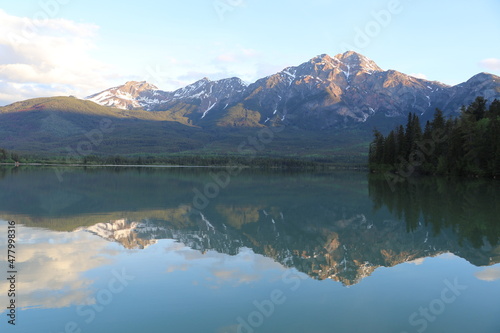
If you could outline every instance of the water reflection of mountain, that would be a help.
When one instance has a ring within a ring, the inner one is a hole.
[[[289,225],[285,216],[271,214],[264,209],[259,211],[259,219],[238,229],[215,218],[210,218],[201,213],[199,216],[186,217],[186,224],[182,226],[159,220],[145,219],[141,223],[122,220],[92,226],[88,230],[105,238],[119,242],[128,247],[142,248],[146,244],[151,244],[160,239],[174,239],[194,249],[204,252],[211,250],[232,255],[237,254],[241,247],[251,248],[254,252],[270,257],[287,267],[294,267],[314,278],[321,279],[331,278],[347,285],[356,283],[373,272],[378,267],[383,266],[390,267],[398,264],[448,252],[452,252],[478,266],[489,265],[500,262],[499,249],[486,244],[481,248],[476,248],[466,242],[460,245],[457,236],[452,230],[444,230],[438,235],[433,236],[431,228],[423,226],[412,232],[407,232],[405,225],[396,220],[369,220],[362,214],[335,221],[329,227],[307,224],[301,226]],[[116,234],[109,238],[109,229],[115,230]]]
[[[272,258],[287,267],[294,267],[316,279],[330,278],[348,285],[355,284],[381,266],[390,267],[398,264],[444,253],[451,252],[478,266],[489,265],[500,262],[498,210],[495,205],[499,196],[498,184],[472,181],[452,183],[442,180],[417,180],[399,184],[393,192],[383,178],[370,177],[368,183],[364,174],[295,174],[248,172],[232,180],[231,184],[201,212],[191,211],[192,187],[202,188],[210,180],[206,172],[176,171],[156,171],[140,172],[130,170],[119,173],[106,171],[68,174],[68,184],[53,184],[33,174],[17,179],[6,177],[0,184],[9,186],[15,196],[8,199],[18,205],[16,218],[27,225],[56,229],[85,229],[108,240],[118,242],[128,248],[142,248],[152,245],[160,239],[174,239],[202,252],[211,250],[234,256],[243,247],[251,248],[255,252]],[[24,181],[31,181],[33,188],[44,191],[30,191],[30,198],[41,205],[26,209],[16,199],[16,189],[25,187]],[[51,186],[62,193],[43,197],[46,189]],[[33,213],[41,207],[51,207],[51,212]],[[64,205],[58,204],[63,192],[68,194]],[[0,217],[11,216],[14,212],[0,213]],[[0,211],[8,211],[4,208],[0,202]]]

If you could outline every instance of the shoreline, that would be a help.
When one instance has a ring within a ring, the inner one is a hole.
[[[143,168],[218,168],[216,169],[239,167],[247,169],[257,168],[272,169],[299,169],[308,170],[313,169],[348,170],[369,171],[368,166],[342,166],[336,165],[318,164],[317,166],[301,167],[270,167],[254,165],[255,166],[241,165],[211,165],[207,166],[199,165],[148,165],[126,164],[81,164],[77,163],[73,164],[45,163],[0,163],[0,166],[9,166],[13,167],[34,166],[57,167],[120,167]]]

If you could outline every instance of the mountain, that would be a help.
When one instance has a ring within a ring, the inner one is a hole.
[[[144,81],[142,82],[129,81],[123,85],[105,90],[99,93],[94,94],[86,98],[91,101],[104,106],[112,107],[126,110],[128,109],[141,108],[143,105],[138,101],[139,99],[150,98],[155,95],[156,91],[159,91],[157,87]]]
[[[457,110],[463,105],[468,105],[478,96],[482,96],[491,102],[495,99],[499,99],[500,95],[500,77],[498,76],[487,73],[479,73],[471,78],[467,81],[451,88],[451,95],[442,107],[443,110],[451,109],[452,110]]]
[[[0,108],[0,147],[9,149],[41,154],[51,154],[78,157],[85,156],[89,154],[124,154],[133,151],[141,151],[145,153],[170,152],[175,152],[194,149],[204,142],[208,140],[208,133],[202,133],[201,129],[182,124],[171,117],[170,113],[164,112],[157,112],[153,113],[142,110],[123,110],[115,108],[102,106],[90,101],[82,100],[72,97],[53,97],[51,98],[38,98],[15,103],[5,107]]]
[[[193,103],[197,108],[198,115],[200,119],[204,118],[208,112],[216,106],[228,105],[238,99],[245,90],[246,86],[240,78],[234,78],[224,79],[216,81],[212,81],[207,78],[204,78],[199,81],[170,93],[165,94],[163,100],[153,103],[145,100],[141,100],[149,110],[164,110],[175,109],[178,104],[183,103]]]
[[[351,51],[332,57],[326,54],[315,57],[299,66],[286,68],[280,72],[258,80],[254,83],[247,86],[238,78],[211,81],[206,78],[173,92],[166,92],[156,89],[144,90],[126,105],[113,104],[123,108],[141,107],[153,111],[167,111],[187,117],[192,124],[202,126],[250,126],[255,127],[282,124],[309,130],[323,130],[344,128],[367,122],[371,125],[383,123],[386,118],[406,117],[409,112],[415,112],[426,118],[432,117],[435,108],[442,108],[446,114],[457,114],[461,106],[468,104],[481,95],[491,100],[500,97],[500,77],[485,73],[478,74],[466,82],[453,87],[438,82],[421,79],[393,70],[384,71],[375,62],[356,52]],[[128,91],[130,85],[145,86],[144,82],[129,82],[120,88],[113,88],[98,95],[116,98],[120,98],[122,89]],[[94,95],[90,99],[102,105],[109,105],[109,99],[97,100]]]
[[[265,210],[256,210],[258,220],[245,226],[242,230],[213,220],[202,214],[185,221],[185,226],[176,225],[169,221],[146,218],[139,221],[120,219],[85,227],[78,228],[74,231],[87,231],[109,241],[116,242],[129,249],[143,249],[154,244],[163,239],[172,239],[202,253],[209,251],[215,251],[229,255],[237,255],[243,247],[250,248],[255,253],[271,258],[285,267],[294,268],[317,280],[330,279],[341,282],[345,285],[355,285],[381,267],[393,267],[402,263],[422,260],[447,253],[452,253],[467,260],[476,266],[489,266],[500,262],[497,253],[499,248],[488,243],[482,248],[476,248],[467,242],[461,243],[452,229],[441,230],[438,235],[433,235],[431,227],[423,227],[409,233],[405,225],[394,219],[388,220],[376,225],[367,221],[367,216],[360,214],[342,220],[332,221],[332,225],[326,230],[311,223],[299,230],[287,226],[288,220],[279,216],[265,215]]]
[[[235,97],[246,89],[246,85],[238,78],[232,78],[212,81],[207,78],[204,78],[196,82],[187,86],[171,92],[162,91],[153,85],[143,82],[130,81],[121,86],[115,87],[87,97],[86,99],[101,105],[131,110],[131,109],[142,108],[149,111],[156,110],[175,110],[179,104],[192,104],[197,107],[200,114],[199,118],[203,118],[210,110],[218,104],[221,105],[231,103]]]
[[[333,58],[327,55],[318,56],[297,67],[289,67],[278,73],[260,80],[249,86],[244,105],[249,108],[258,110],[265,122],[279,123],[284,122],[294,126],[315,130],[346,127],[365,122],[376,115],[388,117],[404,116],[411,111],[417,111],[422,114],[441,104],[437,100],[448,87],[443,84],[419,79],[394,71],[384,71],[372,61],[361,55],[354,52],[347,52]]]
[[[197,152],[236,152],[240,143],[260,129],[280,126],[285,128],[266,145],[266,153],[289,155],[366,154],[373,127],[385,132],[406,121],[409,112],[416,112],[423,121],[432,118],[435,108],[443,109],[445,115],[457,116],[462,105],[468,105],[478,96],[484,96],[490,101],[500,97],[500,77],[482,72],[461,84],[453,86],[417,78],[394,70],[383,70],[373,61],[360,54],[351,51],[331,57],[325,53],[297,66],[293,66],[248,85],[236,77],[214,81],[204,78],[185,87],[169,92],[148,83],[131,81],[90,96],[85,101],[67,97],[60,97],[28,100],[0,108],[0,147],[21,151],[61,153],[86,141],[85,134],[94,130],[101,118],[112,119],[118,130],[108,134],[103,144],[93,147],[92,153],[103,154],[115,153],[126,154],[136,153]]]

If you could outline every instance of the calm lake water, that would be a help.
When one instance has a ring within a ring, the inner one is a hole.
[[[74,333],[181,332],[296,332],[300,333],[373,332],[499,333],[500,326],[500,182],[488,180],[448,181],[444,179],[414,179],[391,186],[382,178],[359,173],[299,173],[246,170],[229,178],[223,169],[146,169],[108,168],[55,170],[48,168],[0,168],[0,312],[0,332]],[[15,221],[15,281],[9,281],[7,254],[9,221]],[[11,298],[15,303],[15,327],[8,323]],[[9,297],[8,292],[13,286],[16,296]]]

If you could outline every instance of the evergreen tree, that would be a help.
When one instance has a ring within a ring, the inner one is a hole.
[[[473,120],[478,121],[484,118],[486,111],[486,107],[487,101],[484,97],[480,96],[479,95],[470,105],[466,110],[466,114],[472,117]]]
[[[19,162],[20,159],[18,154],[17,153],[13,153],[13,151],[10,155],[11,159],[16,162]]]
[[[414,142],[415,144],[421,140],[422,138],[422,130],[419,118],[415,113],[413,116],[412,125],[414,134]]]
[[[374,139],[370,146],[369,158],[370,168],[373,172],[375,166],[377,165],[381,165],[383,163],[384,143],[385,140],[383,134],[378,131],[379,130],[374,130]]]
[[[459,118],[445,120],[443,113],[440,109],[436,109],[433,120],[426,123],[423,134],[417,114],[409,113],[406,128],[401,125],[384,137],[379,131],[374,131],[375,138],[370,147],[370,167],[373,171],[383,165],[392,166],[392,171],[397,171],[397,164],[406,165],[409,160],[412,164],[412,172],[434,174],[461,175],[500,176],[500,101],[496,100],[490,105],[489,109],[486,108],[486,101],[483,97],[479,97],[467,107],[463,106]],[[424,162],[414,158],[422,156],[426,157]],[[417,160],[423,165],[415,165]]]
[[[8,152],[6,150],[2,149],[0,149],[0,161],[6,161],[8,158]]]
[[[432,130],[444,130],[445,126],[445,118],[444,118],[442,110],[441,110],[438,108],[436,108],[433,120],[432,121]]]
[[[405,137],[407,145],[406,154],[404,155],[408,156],[417,149],[417,143],[421,140],[422,136],[422,131],[419,119],[417,115],[410,112],[408,116],[408,119],[406,127]]]
[[[406,137],[404,128],[401,124],[397,130],[396,137],[397,145],[396,154],[396,158],[406,156],[406,153],[408,149],[408,144],[406,140]]]
[[[432,138],[432,125],[430,121],[427,121],[425,125],[423,134],[422,136],[423,140],[431,140]]]
[[[396,161],[396,139],[394,131],[391,131],[389,135],[387,137],[384,144],[383,155],[383,163],[389,165],[394,165]]]
[[[408,119],[407,121],[405,133],[406,149],[404,152],[404,157],[409,156],[410,153],[413,148],[414,140],[413,121],[413,114],[410,112],[408,115]]]
[[[489,110],[487,114],[487,117],[491,119],[496,119],[494,118],[500,117],[500,100],[495,99],[491,104],[489,108]]]
[[[444,155],[448,149],[448,140],[441,141],[435,138],[449,137],[449,131],[447,130],[451,129],[447,127],[447,123],[443,115],[443,111],[436,107],[434,117],[431,123],[432,133],[432,138],[434,145],[434,150],[430,159],[432,164],[437,168],[439,157]]]

